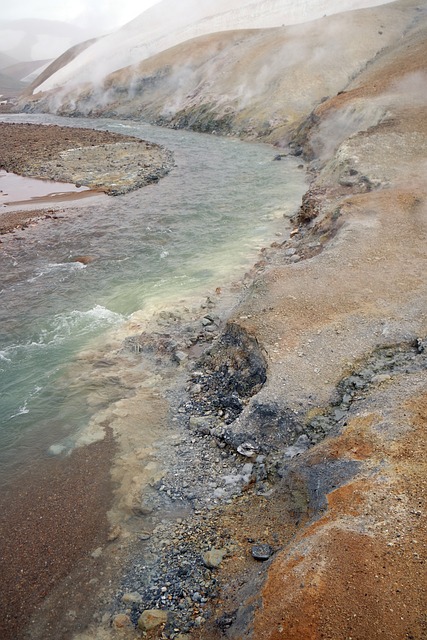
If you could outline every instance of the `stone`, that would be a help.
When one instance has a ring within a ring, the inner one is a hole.
[[[334,417],[336,421],[340,421],[346,417],[347,417],[348,413],[347,412],[340,409],[335,409],[334,413]]]
[[[292,446],[286,448],[284,452],[285,457],[291,459],[298,455],[304,453],[310,446],[310,440],[306,434],[302,434]]]
[[[127,615],[123,614],[119,614],[114,617],[112,624],[113,628],[117,629],[130,628],[133,626],[131,621],[129,617]]]
[[[211,425],[209,420],[201,416],[191,416],[189,422],[190,428],[191,428],[205,435],[209,435],[211,432]]]
[[[218,568],[227,554],[227,550],[224,548],[218,549],[212,548],[212,549],[203,554],[202,558],[204,563],[207,568]]]
[[[243,466],[242,471],[242,473],[244,476],[252,474],[254,467],[253,463],[247,463]]]
[[[180,364],[184,362],[188,359],[188,355],[185,352],[181,351],[176,351],[174,355],[175,360]]]
[[[66,446],[62,444],[54,444],[49,447],[48,451],[49,455],[55,456],[59,455],[65,451],[66,450]]]
[[[149,631],[167,623],[168,619],[168,612],[163,610],[156,609],[144,610],[138,620],[138,627],[143,631]]]
[[[96,259],[92,256],[86,255],[80,255],[82,256],[77,256],[72,259],[74,262],[78,262],[84,265],[85,265],[89,264],[95,260]]]
[[[268,544],[256,544],[252,546],[251,552],[254,559],[262,561],[266,561],[273,555],[273,551],[272,547]]]
[[[241,444],[237,447],[237,452],[241,455],[245,457],[251,458],[255,456],[257,454],[257,450],[255,446],[251,443],[250,442],[246,442]]]
[[[139,593],[135,592],[127,592],[129,593],[125,593],[122,597],[122,602],[126,604],[138,604],[142,603],[142,597]]]
[[[375,384],[380,384],[387,381],[391,380],[391,375],[387,374],[379,374],[374,376],[373,375],[372,382]]]
[[[117,524],[118,525],[116,525],[110,529],[110,531],[108,535],[108,542],[112,542],[116,540],[121,536],[122,530],[121,526]]]

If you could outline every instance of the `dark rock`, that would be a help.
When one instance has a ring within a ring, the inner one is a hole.
[[[223,632],[230,627],[231,627],[234,621],[236,616],[237,610],[235,610],[235,611],[227,613],[225,613],[215,621],[218,628],[222,630]]]
[[[256,544],[252,546],[251,553],[253,558],[257,560],[264,561],[268,560],[272,556],[274,552],[272,548],[269,544]]]
[[[211,412],[216,414],[222,412],[224,422],[228,424],[234,420],[242,411],[245,400],[258,392],[266,380],[266,360],[257,340],[244,329],[235,323],[229,322],[226,327],[224,332],[214,343],[212,347],[197,364],[196,369],[191,378],[191,385],[200,385],[202,390],[200,394],[193,394],[193,413],[201,415]]]

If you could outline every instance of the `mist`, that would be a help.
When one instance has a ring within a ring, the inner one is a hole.
[[[126,66],[133,65],[171,47],[199,36],[211,33],[239,29],[267,28],[278,27],[284,24],[296,24],[320,18],[326,13],[332,14],[364,6],[384,4],[390,0],[382,0],[374,2],[365,0],[314,0],[302,2],[297,5],[292,0],[264,0],[260,2],[249,0],[183,0],[178,4],[171,0],[163,0],[142,13],[130,22],[93,45],[39,86],[38,90],[47,91],[77,80],[84,82],[98,82],[101,75],[106,75]],[[94,78],[90,78],[91,70]]]

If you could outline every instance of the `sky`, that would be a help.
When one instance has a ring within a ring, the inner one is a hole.
[[[157,4],[160,0],[66,0],[61,2],[57,0],[17,0],[13,2],[2,2],[1,15],[1,20],[12,20],[26,18],[33,18],[59,20],[72,23],[86,29],[93,27],[94,31],[114,29],[128,22],[151,6]]]

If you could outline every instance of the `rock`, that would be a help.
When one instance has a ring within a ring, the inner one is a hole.
[[[120,537],[122,530],[120,525],[115,525],[110,531],[108,535],[108,542],[112,542],[116,540]]]
[[[204,563],[207,568],[215,568],[219,567],[224,558],[227,554],[227,550],[225,548],[217,549],[214,548],[203,554],[202,558]]]
[[[252,474],[254,466],[253,463],[247,463],[243,466],[242,471],[242,473],[244,476]]]
[[[336,409],[334,412],[334,417],[336,421],[340,421],[346,417],[348,416],[347,412],[340,409]]]
[[[256,544],[252,546],[251,552],[254,559],[262,561],[268,560],[273,554],[273,548],[268,544]]]
[[[237,451],[239,454],[249,458],[253,457],[257,454],[257,450],[255,446],[251,443],[250,442],[246,442],[241,444],[237,447]]]
[[[424,353],[427,349],[427,339],[418,338],[416,341],[417,352],[420,354]]]
[[[49,455],[55,456],[59,455],[65,451],[66,450],[66,446],[61,444],[54,444],[49,447],[48,451]]]
[[[146,502],[142,502],[140,505],[136,506],[133,508],[133,512],[138,516],[147,516],[152,514],[154,510],[154,507],[150,504]]]
[[[102,547],[99,547],[90,554],[92,558],[97,559],[101,556],[103,551]]]
[[[199,416],[191,416],[189,422],[190,428],[191,428],[205,435],[209,435],[211,432],[211,425],[209,420],[203,417]]]
[[[284,452],[285,457],[291,459],[298,455],[304,453],[310,446],[310,441],[307,435],[303,433],[292,446],[286,448]]]
[[[151,609],[149,610],[145,610],[141,615],[138,620],[138,627],[143,631],[148,631],[156,628],[167,623],[168,619],[168,612],[163,610],[155,609]]]
[[[92,256],[83,255],[81,256],[77,256],[72,259],[73,262],[78,262],[84,265],[85,265],[89,264],[95,260],[96,259]]]
[[[122,597],[122,602],[126,604],[138,604],[142,603],[142,598],[140,594],[136,592],[127,592],[129,593],[125,593]]]
[[[380,374],[373,376],[372,381],[374,384],[378,384],[391,380],[391,375],[387,374]]]
[[[131,621],[129,617],[127,615],[123,614],[117,614],[113,619],[112,624],[113,628],[117,629],[130,628],[133,626]]]
[[[297,228],[293,229],[290,233],[290,236],[291,238],[298,234],[299,234],[299,228]]]
[[[176,351],[174,355],[174,360],[180,364],[184,362],[188,359],[188,355],[185,352],[181,351]]]

